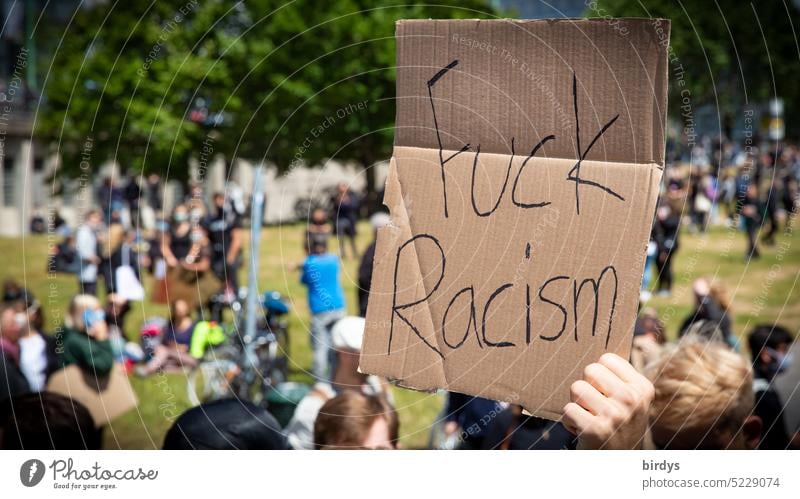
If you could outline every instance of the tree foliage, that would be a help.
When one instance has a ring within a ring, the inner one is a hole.
[[[672,20],[671,44],[677,58],[670,63],[670,82],[671,86],[670,113],[680,117],[680,97],[675,94],[685,88],[676,86],[676,71],[682,68],[684,81],[691,94],[694,105],[711,104],[723,115],[742,105],[763,104],[770,98],[777,96],[785,100],[787,110],[797,109],[800,104],[800,87],[794,83],[800,57],[796,33],[800,25],[800,16],[795,2],[784,1],[743,2],[735,0],[720,0],[697,2],[674,0],[599,0],[590,4],[588,15],[664,18]],[[796,113],[786,113],[787,128],[796,132],[800,129],[800,121]]]
[[[185,178],[188,159],[210,149],[230,160],[236,157],[271,161],[285,170],[298,160],[313,165],[327,158],[355,159],[366,166],[390,154],[394,121],[394,21],[405,18],[474,18],[495,17],[483,0],[436,0],[437,7],[403,0],[339,0],[335,2],[258,0],[161,1],[121,0],[78,10],[71,24],[58,35],[61,39],[44,86],[45,106],[37,124],[39,134],[52,140],[63,159],[62,174],[78,174],[80,161],[89,155],[93,166],[115,158],[123,167],[142,172],[168,172],[174,178]]]

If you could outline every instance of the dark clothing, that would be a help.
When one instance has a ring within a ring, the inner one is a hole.
[[[679,330],[682,337],[694,323],[701,321],[707,321],[716,324],[722,333],[724,339],[727,343],[731,344],[733,334],[730,317],[713,298],[707,296],[702,301],[700,305],[691,313],[686,317]]]
[[[478,449],[483,448],[483,440],[490,424],[502,410],[499,402],[479,397],[475,397],[455,392],[449,392],[446,410],[446,420],[458,423],[462,433],[462,441],[461,448],[468,449]]]
[[[178,260],[183,260],[189,253],[192,247],[191,234],[191,230],[187,230],[186,234],[179,236],[171,227],[170,232],[170,243],[169,247],[174,256]]]
[[[760,379],[755,379],[755,405],[753,414],[758,416],[762,422],[762,436],[758,448],[760,449],[779,450],[785,450],[789,447],[790,438],[787,432],[783,416],[783,405],[778,394],[771,387],[766,380]]]
[[[573,435],[559,422],[545,420],[532,416],[517,415],[509,408],[502,412],[490,423],[482,443],[482,450],[546,450],[575,449],[577,445],[577,438]]]
[[[176,330],[174,325],[168,325],[165,332],[163,340],[163,344],[173,344],[190,346],[193,332],[196,324],[193,322],[189,327],[183,330]]]
[[[0,348],[0,402],[15,396],[30,392],[28,383],[14,359]]]
[[[108,293],[117,293],[116,270],[125,263],[132,267],[137,278],[141,281],[141,278],[138,264],[139,260],[138,255],[129,244],[124,243],[114,251],[109,258],[103,260],[101,269],[106,287]]]
[[[203,224],[208,233],[208,237],[211,245],[212,254],[218,254],[223,255],[227,253],[231,245],[233,230],[240,229],[242,225],[240,217],[233,209],[227,208],[223,209],[218,209],[216,213],[207,216]]]
[[[654,225],[652,233],[655,242],[657,246],[657,260],[659,281],[656,289],[670,291],[673,283],[672,262],[672,258],[679,248],[679,235],[680,217],[677,213],[672,213],[662,220],[658,218]]]
[[[365,250],[360,263],[358,273],[358,294],[359,312],[362,317],[366,317],[369,295],[371,284],[374,258],[375,254],[376,242],[374,242]]]
[[[748,238],[748,250],[747,255],[758,257],[759,253],[757,246],[757,234],[763,220],[763,207],[758,197],[746,196],[742,204],[742,215],[744,227]]]
[[[344,198],[339,198],[334,201],[335,217],[335,226],[336,234],[340,236],[345,235],[349,237],[354,237],[356,233],[356,224],[358,216],[359,202],[354,194],[350,193]]]
[[[215,214],[207,216],[203,224],[208,233],[211,249],[211,268],[217,278],[229,285],[232,289],[237,290],[239,285],[238,280],[238,270],[241,264],[241,252],[238,253],[235,260],[232,264],[227,262],[233,237],[233,231],[241,229],[241,219],[235,210],[229,208],[219,209]]]
[[[79,282],[79,288],[81,293],[91,295],[96,297],[97,291],[97,280],[92,282]]]

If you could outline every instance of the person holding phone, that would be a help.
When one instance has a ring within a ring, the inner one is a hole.
[[[108,328],[105,318],[105,313],[98,299],[90,295],[82,294],[74,297],[71,301],[63,333],[63,347],[62,362],[64,366],[71,365],[77,365],[86,372],[100,377],[108,375],[113,367],[114,357],[108,334]]]

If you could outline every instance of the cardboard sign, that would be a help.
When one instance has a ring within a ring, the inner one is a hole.
[[[487,21],[402,21],[397,24],[397,108],[395,146],[383,202],[391,211],[392,223],[379,231],[360,370],[390,378],[402,386],[424,390],[441,388],[519,404],[535,415],[555,419],[569,400],[569,385],[581,377],[583,368],[607,351],[628,357],[647,246],[664,163],[669,22],[662,20],[629,20]]]
[[[92,416],[97,427],[103,426],[117,417],[134,408],[138,405],[138,400],[121,364],[115,363],[107,379],[98,381],[75,365],[68,366],[53,373],[48,382],[47,391],[63,395],[79,402],[87,408]]]

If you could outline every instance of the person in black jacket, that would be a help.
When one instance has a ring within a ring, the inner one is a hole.
[[[785,423],[783,415],[784,404],[772,385],[772,381],[789,366],[792,360],[788,351],[793,341],[791,333],[786,329],[778,325],[758,325],[748,334],[748,342],[753,364],[755,403],[754,414],[761,418],[763,426],[762,437],[758,449],[774,449],[784,450],[788,448],[790,439]]]
[[[693,282],[693,290],[695,297],[695,308],[684,320],[679,330],[681,337],[685,335],[695,323],[706,322],[713,329],[718,329],[722,336],[722,340],[730,346],[734,346],[735,338],[733,334],[730,307],[726,294],[720,284],[716,283],[714,285],[705,278],[699,278]]]
[[[656,219],[653,231],[654,238],[657,246],[658,283],[657,292],[661,296],[670,294],[673,283],[672,260],[679,247],[679,236],[680,214],[672,208],[669,204],[665,202],[660,205],[656,213]]]
[[[755,183],[751,183],[747,187],[745,195],[741,205],[741,214],[745,231],[748,239],[748,248],[745,259],[761,257],[757,245],[757,235],[763,221],[763,206],[759,197],[758,189]]]

